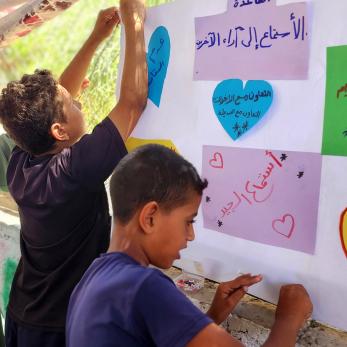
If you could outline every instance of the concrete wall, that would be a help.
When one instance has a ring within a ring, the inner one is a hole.
[[[257,347],[262,345],[267,338],[274,320],[276,306],[249,295],[246,295],[236,308],[234,312],[222,325],[226,330],[241,341],[246,347]],[[304,347],[311,346],[338,347],[347,346],[347,332],[342,332],[319,323],[311,319],[302,330],[299,335],[296,346]],[[212,301],[216,288],[218,284],[205,279],[205,287],[195,294],[189,294],[188,297],[199,307],[204,311],[208,310]],[[182,273],[179,269],[172,268],[165,272],[170,278],[174,279]]]

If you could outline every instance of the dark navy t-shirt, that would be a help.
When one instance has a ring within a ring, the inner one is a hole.
[[[17,147],[13,151],[8,167],[7,178],[10,192],[18,204],[21,224],[20,236],[21,258],[13,281],[8,309],[10,315],[17,323],[55,330],[64,330],[68,301],[73,289],[93,260],[106,251],[109,245],[111,222],[104,183],[122,157],[127,153],[122,138],[111,120],[107,117],[89,134],[81,138],[79,142],[57,154],[34,157]]]
[[[95,260],[76,287],[70,299],[66,328],[66,335],[67,347],[155,347],[184,347],[205,327],[213,321],[191,303],[189,299],[176,288],[172,280],[157,269],[144,267],[124,253],[115,252],[106,254]]]

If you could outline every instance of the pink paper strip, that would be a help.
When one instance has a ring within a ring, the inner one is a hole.
[[[300,80],[307,79],[308,73],[309,49],[309,28],[307,16],[307,3],[299,3],[277,6],[275,0],[249,0],[243,1],[229,0],[229,5],[226,13],[212,16],[196,18],[195,23],[196,34],[194,80],[221,80],[235,78],[246,80],[252,79],[279,80]]]

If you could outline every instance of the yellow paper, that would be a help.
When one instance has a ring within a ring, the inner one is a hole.
[[[341,239],[342,247],[345,253],[345,254],[347,258],[347,209],[344,209],[346,210],[342,213],[340,221],[340,235]]]
[[[128,151],[128,152],[132,152],[135,149],[139,147],[143,146],[147,144],[157,144],[162,145],[172,150],[177,153],[178,153],[178,151],[176,147],[172,141],[171,140],[161,139],[143,139],[131,137],[126,141],[126,147]]]

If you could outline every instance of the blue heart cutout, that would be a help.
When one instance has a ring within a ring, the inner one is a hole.
[[[273,98],[273,91],[272,87],[268,82],[261,80],[251,80],[247,82],[244,89],[242,80],[236,79],[228,79],[230,80],[225,80],[218,84],[214,92],[212,101],[215,113],[218,119],[227,133],[234,141],[247,132],[259,122],[264,116],[272,104]]]
[[[166,77],[170,56],[171,47],[169,34],[166,28],[162,26],[158,26],[152,35],[149,43],[147,56],[148,72],[148,98],[158,107],[159,107],[165,79]]]

